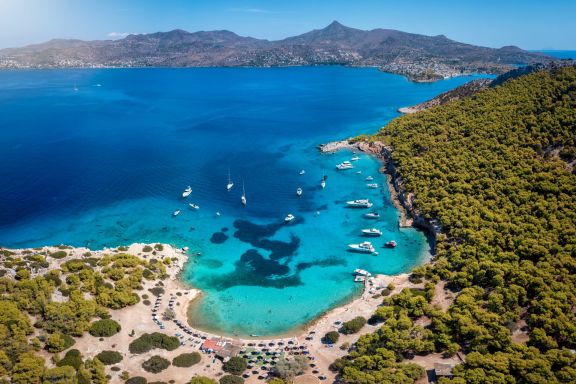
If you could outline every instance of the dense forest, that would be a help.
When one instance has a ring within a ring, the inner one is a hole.
[[[463,356],[465,362],[455,367],[453,378],[441,378],[440,383],[575,383],[576,378],[576,175],[573,168],[576,155],[576,67],[567,67],[541,71],[514,79],[465,99],[396,119],[367,140],[381,142],[393,149],[389,159],[396,169],[402,192],[411,194],[417,214],[427,220],[437,219],[441,224],[433,263],[417,268],[410,279],[426,283],[426,296],[416,295],[407,290],[396,296],[386,298],[371,321],[382,323],[377,333],[362,336],[348,355],[331,366],[340,373],[343,382],[360,384],[395,383],[411,383],[423,374],[423,369],[408,360],[415,355],[438,353]],[[446,312],[430,303],[434,293],[434,285],[442,281],[453,293],[454,299]],[[428,319],[427,326],[417,321]]]

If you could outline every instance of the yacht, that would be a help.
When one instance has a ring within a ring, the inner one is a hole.
[[[350,161],[344,161],[336,166],[337,169],[340,170],[345,170],[354,168]]]
[[[194,204],[190,203],[189,205],[191,208],[196,209],[196,210],[200,208],[199,205]]]
[[[192,193],[192,190],[191,186],[189,186],[183,191],[182,196],[182,197],[186,198],[187,197]]]
[[[349,244],[348,246],[352,251],[364,253],[378,254],[375,250],[375,249],[371,243],[367,241],[366,241],[359,244]]]
[[[233,188],[234,184],[231,179],[230,172],[230,168],[228,171],[228,177],[227,190],[229,191]]]
[[[285,217],[284,221],[288,223],[289,222],[290,222],[296,218],[291,214],[289,214]]]
[[[378,237],[382,235],[382,232],[379,230],[375,228],[370,228],[372,229],[362,229],[362,234],[366,236],[369,236]]]
[[[362,269],[355,269],[354,272],[355,275],[367,276],[368,278],[372,274],[367,271]]]
[[[372,204],[368,199],[356,199],[358,200],[348,201],[346,203],[348,207],[359,208],[369,208],[373,206],[373,202]]]
[[[357,161],[361,158],[360,157],[356,155],[357,156],[353,156],[351,159],[351,161]]]
[[[303,188],[298,187],[296,191],[297,196],[301,196],[303,192],[302,189]]]
[[[172,216],[174,217],[180,214],[181,211],[179,210],[177,210],[173,212]]]
[[[380,218],[380,217],[379,213],[375,212],[371,212],[366,214],[365,213],[365,218],[372,219],[376,219]]]
[[[304,175],[306,173],[305,170],[301,170],[299,173],[299,175]]]
[[[241,198],[241,203],[244,205],[248,204],[247,203],[246,195],[245,194],[244,181],[243,183],[243,190]]]
[[[371,181],[375,179],[371,176],[367,176],[366,179],[366,181]]]
[[[386,242],[385,245],[385,246],[389,248],[393,248],[397,246],[397,243],[393,240]]]
[[[366,185],[368,186],[367,187],[371,189],[376,189],[380,186],[376,183],[370,183]]]

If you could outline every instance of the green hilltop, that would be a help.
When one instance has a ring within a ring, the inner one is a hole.
[[[575,159],[576,155],[576,67],[545,70],[513,79],[464,99],[394,120],[366,141],[379,141],[392,148],[389,161],[396,169],[401,192],[413,194],[417,214],[427,220],[438,220],[442,229],[437,237],[434,261],[414,271],[410,279],[425,282],[425,298],[409,290],[386,299],[371,320],[382,324],[376,333],[361,337],[349,355],[333,364],[345,383],[411,383],[423,374],[423,369],[408,360],[414,356],[441,353],[449,357],[459,353],[465,362],[455,367],[453,378],[441,378],[440,383],[576,383],[576,191]],[[455,298],[445,312],[433,304],[437,284],[444,284]]]

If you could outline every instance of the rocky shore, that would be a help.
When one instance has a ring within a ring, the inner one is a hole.
[[[437,235],[441,230],[441,225],[438,220],[424,218],[418,210],[414,203],[415,199],[415,195],[405,189],[402,177],[398,174],[391,155],[393,149],[378,141],[361,141],[353,142],[349,140],[342,140],[323,144],[319,146],[319,150],[323,153],[332,153],[336,151],[345,149],[361,151],[372,155],[376,157],[383,163],[380,172],[386,175],[387,183],[392,202],[399,212],[399,221],[398,225],[401,227],[416,227],[425,230],[429,235],[433,248]]]

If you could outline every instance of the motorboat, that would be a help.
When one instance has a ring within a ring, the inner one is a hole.
[[[380,218],[380,217],[379,213],[375,212],[369,212],[371,213],[366,213],[364,216],[369,219],[376,219]]]
[[[378,254],[375,250],[374,246],[370,243],[370,242],[366,241],[359,244],[349,244],[348,246],[352,251],[357,252],[365,253]]]
[[[355,275],[354,282],[360,282],[364,283],[366,281],[366,277],[364,276],[357,275],[356,277]]]
[[[301,170],[299,173],[299,175],[304,175],[306,173],[305,170]]]
[[[356,199],[358,200],[348,201],[346,203],[348,207],[357,208],[369,208],[373,206],[373,202],[372,204],[368,199]]]
[[[303,192],[302,189],[303,188],[298,187],[296,191],[297,196],[301,196]]]
[[[295,216],[291,214],[289,214],[285,217],[284,221],[288,223],[289,222],[290,222],[295,219]]]
[[[227,190],[229,191],[233,188],[234,184],[231,179],[230,170],[229,168],[228,173],[228,177]]]
[[[357,156],[353,156],[351,159],[351,161],[357,161],[361,158],[360,157],[356,155]]]
[[[382,235],[382,232],[379,230],[375,228],[370,228],[372,229],[362,229],[361,231],[363,235],[368,236],[378,237]]]
[[[392,248],[396,247],[397,245],[396,241],[392,240],[385,243],[385,247]]]
[[[368,186],[367,187],[371,189],[376,189],[380,186],[376,183],[370,183],[366,185]]]
[[[183,191],[182,196],[184,198],[188,197],[192,192],[192,190],[191,186],[189,186]]]
[[[172,216],[174,217],[180,214],[181,211],[179,210],[177,210],[173,212]]]
[[[198,205],[191,203],[190,202],[189,206],[194,209],[198,210],[200,208],[199,205]]]
[[[350,161],[344,161],[336,166],[337,169],[340,170],[345,170],[354,168]]]
[[[322,188],[324,189],[326,185],[326,181],[323,179],[322,179],[320,184],[321,188]]]
[[[371,276],[371,273],[365,270],[361,269],[355,269],[354,272],[355,275],[370,276]]]
[[[247,201],[245,193],[244,182],[243,183],[243,192],[241,198],[241,203],[244,205],[248,204],[247,203]]]
[[[371,181],[375,179],[371,176],[367,176],[366,179],[366,181]]]

